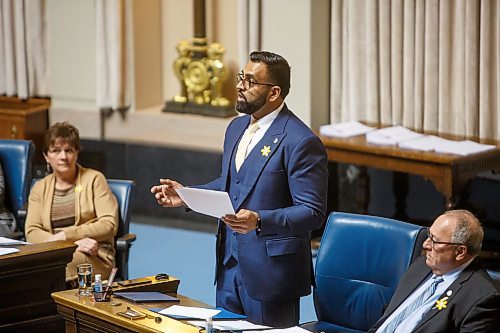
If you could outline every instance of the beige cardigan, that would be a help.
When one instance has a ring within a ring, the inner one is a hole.
[[[103,174],[95,170],[82,167],[78,165],[78,174],[75,189],[75,225],[55,230],[52,229],[51,220],[51,209],[56,179],[52,173],[35,184],[30,193],[25,229],[27,241],[35,243],[45,242],[52,234],[61,231],[65,232],[67,240],[76,241],[87,237],[92,238],[99,242],[98,255],[92,256],[78,251],[74,252],[72,261],[66,268],[66,280],[72,280],[77,278],[76,269],[77,264],[87,262],[93,264],[93,274],[101,274],[106,280],[115,263],[114,237],[118,229],[118,203],[110,190]]]

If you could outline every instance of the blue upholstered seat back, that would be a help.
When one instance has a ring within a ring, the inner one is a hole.
[[[346,328],[359,331],[367,331],[382,314],[384,306],[388,304],[402,275],[407,269],[412,259],[415,250],[421,251],[421,243],[416,245],[419,233],[423,228],[418,226],[390,219],[378,217],[343,213],[332,213],[329,217],[321,242],[316,264],[316,279],[317,287],[314,291],[315,308],[319,321],[330,323],[340,328]]]
[[[112,192],[116,198],[119,206],[119,215],[120,219],[119,230],[117,236],[119,237],[125,234],[129,233],[130,217],[130,199],[134,182],[130,180],[107,179],[107,182]]]
[[[17,212],[26,205],[31,182],[31,174],[32,162],[35,150],[34,146],[31,141],[23,140],[0,140],[0,159],[3,169],[6,186],[6,204],[17,217]]]

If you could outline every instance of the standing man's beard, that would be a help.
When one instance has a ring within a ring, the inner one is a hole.
[[[260,109],[266,104],[266,95],[264,94],[262,95],[252,102],[244,101],[239,101],[239,99],[236,103],[236,107],[235,107],[237,111],[246,114],[251,115],[253,114]]]

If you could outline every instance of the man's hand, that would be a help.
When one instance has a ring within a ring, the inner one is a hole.
[[[164,207],[179,207],[185,204],[179,196],[176,191],[176,189],[184,187],[183,185],[173,180],[167,179],[160,179],[160,185],[153,186],[151,189],[151,193],[153,193],[158,203],[159,204]]]
[[[227,224],[231,229],[238,233],[246,234],[251,231],[257,229],[257,224],[259,217],[258,213],[250,210],[243,209],[238,211],[236,215],[228,214],[221,218],[223,222]]]
[[[97,255],[99,244],[97,241],[91,238],[84,238],[79,240],[74,242],[74,243],[78,245],[77,250],[76,248],[77,251],[91,255]]]

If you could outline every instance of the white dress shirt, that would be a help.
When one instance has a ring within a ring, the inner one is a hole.
[[[274,120],[275,120],[278,114],[284,106],[284,101],[278,108],[262,118],[257,120],[258,126],[259,124],[259,129],[257,130],[253,136],[251,141],[248,146],[247,152],[247,156],[257,144],[264,136]]]

